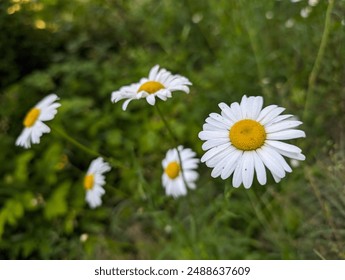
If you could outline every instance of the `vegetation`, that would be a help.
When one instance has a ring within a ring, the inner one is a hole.
[[[125,0],[2,0],[0,4],[0,149],[0,258],[7,259],[345,259],[345,113],[345,2],[341,0],[317,1],[275,1]],[[286,108],[286,112],[302,119],[307,138],[294,141],[308,158],[277,185],[270,176],[267,186],[261,186],[256,182],[249,190],[232,187],[231,180],[212,179],[209,168],[200,164],[197,189],[178,199],[167,197],[161,184],[162,167],[161,162],[167,150],[173,147],[165,127],[155,109],[143,100],[131,103],[126,111],[110,101],[111,92],[140,79],[156,64],[189,78],[193,84],[190,94],[178,93],[166,102],[158,102],[181,144],[196,151],[199,158],[203,155],[202,142],[197,136],[209,112],[219,112],[218,103],[240,101],[243,94],[264,96],[265,105],[276,104]],[[89,148],[116,160],[119,166],[107,174],[102,206],[91,210],[86,203],[83,178],[90,163],[95,157],[80,150],[55,130],[41,138],[41,143],[27,150],[15,145],[26,112],[41,99],[52,92],[59,96],[62,104],[55,118],[49,123]]]

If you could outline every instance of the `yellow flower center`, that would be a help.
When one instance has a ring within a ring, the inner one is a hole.
[[[175,160],[174,162],[170,162],[167,167],[166,166],[165,172],[168,176],[170,179],[174,179],[179,175],[180,171],[180,166]]]
[[[148,81],[141,85],[137,92],[138,93],[142,91],[146,91],[147,93],[152,94],[160,90],[166,88],[161,83],[154,81]]]
[[[91,175],[86,175],[84,178],[84,186],[85,190],[91,190],[93,188],[94,184],[94,175],[90,174]]]
[[[32,108],[27,114],[23,122],[24,126],[27,127],[32,127],[34,125],[40,114],[40,109],[36,108]]]
[[[235,123],[231,128],[229,132],[229,137],[231,142],[237,149],[245,151],[255,150],[261,147],[264,143],[266,139],[266,132],[263,125],[256,121],[248,119],[244,119]]]

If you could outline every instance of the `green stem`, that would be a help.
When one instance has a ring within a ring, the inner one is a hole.
[[[156,103],[155,107],[156,107],[158,114],[163,122],[170,136],[174,143],[176,151],[177,151],[178,157],[180,163],[182,178],[186,186],[189,187],[185,177],[184,172],[183,165],[180,153],[178,149],[179,142],[176,136],[170,126],[168,122],[161,111],[157,103]]]
[[[329,0],[328,8],[327,9],[325,19],[325,23],[323,32],[319,48],[316,59],[313,66],[312,70],[309,76],[308,84],[308,88],[305,100],[305,103],[303,115],[303,119],[305,119],[310,106],[310,101],[312,93],[313,93],[316,81],[321,65],[322,59],[323,59],[328,40],[331,27],[331,15],[334,5],[335,1],[333,0]]]
[[[114,167],[116,168],[119,167],[123,167],[123,163],[122,165],[119,161],[117,161],[110,157],[105,156],[96,151],[93,150],[89,148],[70,136],[65,132],[56,126],[55,125],[51,125],[52,130],[54,131],[60,136],[81,150],[92,156],[97,157],[101,157],[108,162]]]

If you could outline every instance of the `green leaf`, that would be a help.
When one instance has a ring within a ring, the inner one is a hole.
[[[14,174],[15,179],[19,181],[19,182],[23,182],[27,181],[28,177],[28,169],[30,160],[33,158],[34,154],[34,152],[32,151],[28,151],[26,152],[25,152],[19,156],[18,157],[16,161],[16,168]]]
[[[49,199],[47,201],[44,210],[44,214],[47,219],[50,220],[54,218],[62,215],[66,213],[68,209],[66,199],[70,186],[70,182],[65,182],[59,186],[53,193]]]

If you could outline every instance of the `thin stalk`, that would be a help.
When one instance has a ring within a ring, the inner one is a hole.
[[[176,136],[170,126],[168,122],[161,111],[157,103],[156,104],[155,108],[156,107],[158,114],[163,122],[170,136],[174,143],[176,151],[177,151],[178,157],[180,163],[182,178],[186,186],[189,187],[185,177],[184,172],[183,165],[180,153],[178,149],[178,146],[179,142]]]
[[[328,8],[327,9],[325,19],[325,23],[323,32],[318,52],[311,72],[309,76],[308,83],[308,88],[305,100],[304,110],[303,115],[303,119],[305,119],[310,106],[310,101],[312,93],[313,93],[316,81],[321,65],[322,60],[324,56],[328,40],[331,27],[331,15],[334,5],[335,1],[333,0],[329,0]]]
[[[116,168],[119,167],[123,167],[123,165],[119,162],[110,157],[105,156],[96,151],[93,150],[84,145],[75,139],[59,128],[54,125],[51,125],[52,130],[54,131],[60,136],[72,144],[76,147],[80,149],[81,151],[85,152],[90,155],[96,157],[101,157],[111,164],[112,166]]]

